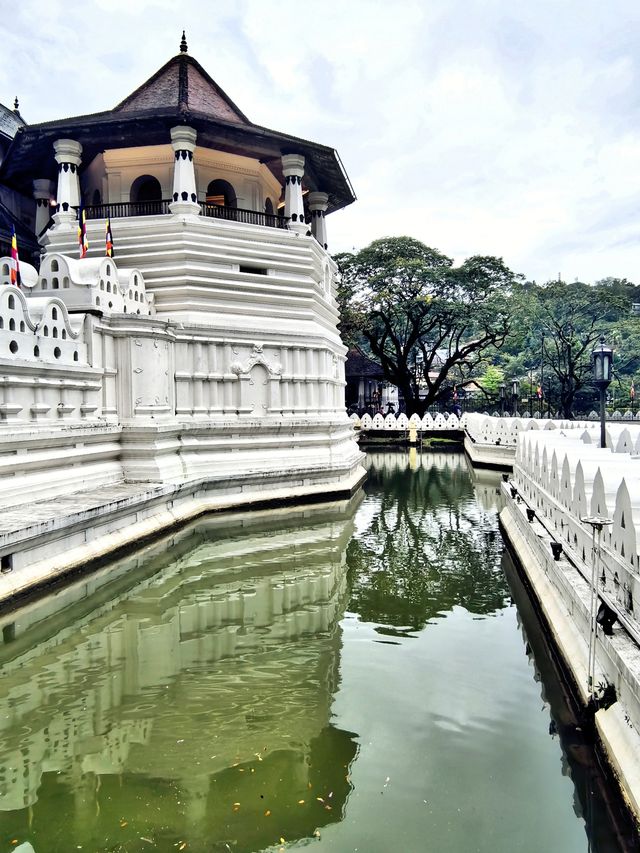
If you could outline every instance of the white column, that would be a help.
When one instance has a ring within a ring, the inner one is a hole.
[[[312,234],[321,246],[326,250],[328,247],[327,243],[326,224],[325,216],[328,205],[328,194],[318,191],[309,193],[308,198],[308,204],[311,215],[311,228]]]
[[[287,154],[282,156],[283,173],[285,178],[285,202],[284,215],[289,218],[288,227],[299,234],[307,234],[309,229],[305,222],[304,208],[302,192],[302,179],[304,174],[305,160],[304,156],[297,154]]]
[[[36,202],[36,213],[35,232],[38,237],[47,225],[51,217],[51,200],[53,196],[53,182],[47,179],[35,179],[33,182],[33,195]]]
[[[79,142],[69,139],[59,139],[53,143],[56,160],[58,164],[57,206],[54,218],[56,225],[65,223],[70,224],[75,223],[77,216],[76,209],[80,203],[80,197],[79,169],[81,162],[82,146]]]
[[[172,213],[195,214],[200,214],[200,207],[198,203],[193,159],[193,155],[196,145],[197,132],[192,128],[185,126],[177,126],[170,129],[173,150],[175,154],[173,190],[173,200],[169,207]]]

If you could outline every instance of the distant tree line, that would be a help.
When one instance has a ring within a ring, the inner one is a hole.
[[[536,407],[550,406],[567,418],[595,406],[596,393],[591,383],[591,351],[601,335],[614,350],[614,381],[610,389],[622,408],[630,405],[634,378],[640,366],[640,318],[633,314],[633,303],[640,303],[640,287],[625,279],[607,278],[594,283],[553,281],[540,285],[512,272],[499,257],[473,256],[456,267],[450,258],[410,237],[386,237],[358,252],[336,255],[340,275],[338,293],[343,341],[350,347],[356,347],[379,363],[387,381],[399,387],[408,413],[423,413],[435,403],[448,402],[471,385],[484,396],[487,406],[499,405],[500,385],[505,384],[510,397],[511,379],[520,379],[521,395],[537,400]]]

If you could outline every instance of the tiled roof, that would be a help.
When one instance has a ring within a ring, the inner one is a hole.
[[[185,53],[181,53],[171,59],[149,79],[113,109],[113,113],[134,112],[173,107],[180,111],[199,112],[217,119],[243,124],[250,124],[248,119],[208,74],[197,61]]]
[[[347,378],[362,377],[368,377],[374,379],[381,379],[384,375],[381,366],[358,350],[352,349],[347,353],[347,357],[345,365],[345,374]]]

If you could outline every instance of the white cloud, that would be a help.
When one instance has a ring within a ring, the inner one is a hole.
[[[17,93],[26,119],[37,121],[109,108],[134,89],[175,53],[184,26],[190,50],[253,121],[337,147],[360,199],[354,206],[328,219],[333,249],[357,248],[385,234],[409,233],[459,259],[474,253],[500,254],[514,269],[540,281],[558,274],[592,280],[612,273],[639,280],[640,66],[636,48],[640,27],[640,8],[623,0],[603,4],[594,0],[539,0],[534,4],[520,0],[433,0],[428,4],[406,0],[325,0],[320,4],[294,4],[273,0],[219,0],[215,5],[195,0],[98,0],[94,3],[71,0],[23,0],[19,5],[0,0],[6,61],[0,69],[0,100],[9,104]]]

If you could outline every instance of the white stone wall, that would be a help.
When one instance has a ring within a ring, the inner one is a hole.
[[[281,483],[284,476],[301,486],[353,479],[361,457],[344,409],[344,348],[338,336],[333,262],[313,238],[279,229],[212,220],[188,214],[112,220],[117,258],[104,258],[104,222],[88,222],[90,256],[78,261],[74,230],[61,226],[50,229],[43,240],[47,251],[38,276],[29,274],[21,291],[8,284],[0,285],[0,325],[0,408],[5,433],[19,443],[23,426],[42,425],[42,470],[53,462],[36,495],[51,495],[55,478],[75,458],[75,432],[91,422],[95,429],[121,427],[101,474],[96,468],[83,484],[80,464],[72,477],[58,477],[61,492],[111,482],[117,474],[125,481],[178,482],[192,477],[241,479],[259,474]],[[0,486],[0,506],[24,502],[30,495]],[[35,439],[24,440],[27,454]]]

